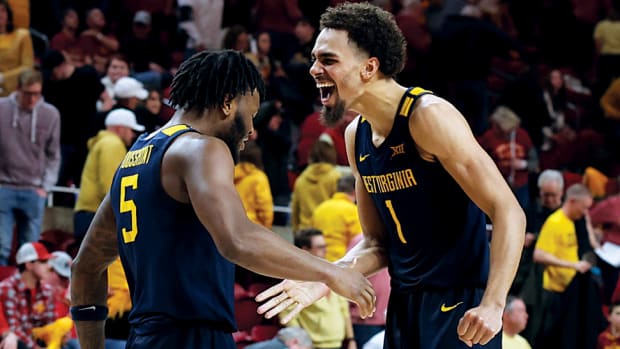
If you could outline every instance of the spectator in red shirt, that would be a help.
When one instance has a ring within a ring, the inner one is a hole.
[[[33,327],[43,326],[53,322],[56,318],[53,292],[50,286],[41,281],[48,276],[50,268],[46,261],[51,257],[43,244],[36,242],[23,244],[16,253],[16,261],[19,269],[11,276],[0,282],[0,305],[3,309],[0,313],[0,333],[3,337],[0,347],[5,348],[23,348],[38,348],[32,336]]]
[[[325,126],[320,120],[320,112],[316,112],[307,116],[300,128],[300,135],[296,151],[297,159],[297,169],[299,173],[308,165],[310,151],[315,142],[322,136],[330,138],[334,145],[337,155],[337,165],[344,166],[349,166],[345,148],[344,135],[344,131],[346,127],[358,114],[348,111],[339,125],[333,128]]]
[[[50,47],[51,49],[60,51],[66,55],[68,61],[77,67],[81,67],[85,64],[84,60],[85,56],[83,48],[79,44],[79,37],[78,33],[79,23],[79,18],[76,10],[69,8],[63,12],[62,26],[62,30],[54,35],[50,43]]]
[[[529,170],[536,170],[538,166],[537,161],[537,155],[535,149],[527,131],[520,127],[521,119],[511,110],[504,106],[499,106],[491,116],[492,126],[480,137],[479,142],[482,147],[487,151],[512,189],[522,207],[526,209],[529,205],[529,189],[528,184]]]

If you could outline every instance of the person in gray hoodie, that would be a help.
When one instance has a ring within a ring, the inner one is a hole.
[[[17,224],[19,244],[39,240],[47,192],[56,182],[60,161],[60,116],[58,110],[52,105],[44,101],[42,95],[42,74],[35,70],[29,69],[19,74],[17,91],[8,96],[0,99],[0,265],[7,265],[11,251],[14,224]]]

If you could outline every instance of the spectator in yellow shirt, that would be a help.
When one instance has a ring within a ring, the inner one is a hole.
[[[121,108],[109,112],[105,120],[106,129],[101,131],[95,136],[88,140],[89,152],[82,172],[80,193],[76,202],[74,220],[74,233],[78,242],[82,239],[100,204],[109,190],[116,170],[121,163],[127,152],[127,147],[132,143],[135,136],[134,131],[143,132],[145,127],[137,123],[135,115],[131,110]]]
[[[541,229],[534,252],[534,261],[545,266],[543,274],[543,285],[542,311],[544,315],[541,332],[536,342],[549,349],[555,343],[561,330],[558,326],[563,315],[564,299],[563,294],[577,273],[586,273],[593,266],[589,261],[580,260],[577,234],[574,221],[584,218],[593,202],[591,194],[583,184],[575,184],[567,189],[563,205],[548,217]]]
[[[531,349],[531,345],[519,333],[525,329],[528,321],[528,315],[524,301],[520,298],[513,296],[508,296],[503,316],[502,349]]]
[[[273,199],[268,179],[263,169],[261,151],[257,144],[253,141],[247,143],[244,150],[240,154],[240,162],[235,166],[234,173],[234,182],[249,219],[254,222],[268,228],[272,227],[274,217],[273,204]]]
[[[312,215],[315,209],[319,204],[328,199],[336,192],[337,182],[341,175],[341,173],[336,166],[337,153],[332,141],[319,138],[313,145],[310,153],[309,164],[302,172],[295,182],[292,196],[291,207],[292,212],[291,217],[293,231],[296,232],[301,229],[310,228]]]
[[[10,5],[7,0],[0,0],[0,96],[7,96],[17,89],[18,76],[23,71],[34,66],[34,54],[31,36],[29,30],[24,28],[14,28],[13,13]]]
[[[329,261],[335,261],[344,256],[350,243],[355,236],[359,235],[362,231],[355,201],[355,178],[351,175],[345,175],[337,180],[337,192],[329,199],[323,202],[317,206],[313,213],[311,223],[312,226],[322,231],[327,245],[327,250],[325,258]]]
[[[357,349],[350,315],[348,301],[335,293],[330,291],[327,295],[311,305],[305,308],[290,321],[287,324],[288,327],[301,327],[306,331],[312,340],[315,349],[334,349],[338,348]],[[325,258],[326,250],[326,244],[322,232],[319,230],[310,228],[299,231],[295,237],[294,243],[298,247],[318,257]],[[286,311],[279,315],[284,319],[288,313]]]

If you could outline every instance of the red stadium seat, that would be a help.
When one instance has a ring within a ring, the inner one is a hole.
[[[253,299],[249,298],[244,299],[236,300],[234,305],[235,307],[235,315],[237,326],[239,331],[249,331],[253,326],[257,325],[261,322],[262,316],[256,312],[258,305]]]
[[[262,341],[269,340],[275,337],[281,327],[273,325],[257,325],[252,328],[250,334],[251,340],[257,342]]]
[[[247,298],[251,298],[251,297],[248,293],[240,284],[236,283],[234,285],[234,297],[235,301],[238,300]]]

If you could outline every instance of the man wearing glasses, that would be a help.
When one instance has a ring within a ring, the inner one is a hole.
[[[27,242],[37,241],[40,236],[47,190],[56,183],[60,161],[60,116],[58,110],[52,105],[45,102],[41,96],[42,86],[42,76],[40,72],[29,69],[22,72],[18,77],[18,86],[17,91],[8,96],[0,99],[0,265],[7,265],[12,246],[13,228],[16,223],[20,246]]]
[[[528,278],[535,276],[531,274],[532,268],[536,268],[533,262],[533,254],[535,242],[541,228],[547,217],[562,205],[562,201],[564,185],[563,175],[560,171],[548,169],[543,171],[539,176],[537,184],[539,191],[539,196],[535,201],[531,202],[527,212],[527,218],[526,233],[522,255],[516,278],[513,283],[510,294],[520,294],[525,291],[524,288]],[[538,266],[538,280],[542,278],[542,268]],[[536,285],[540,285],[542,281],[538,282],[531,280]]]

